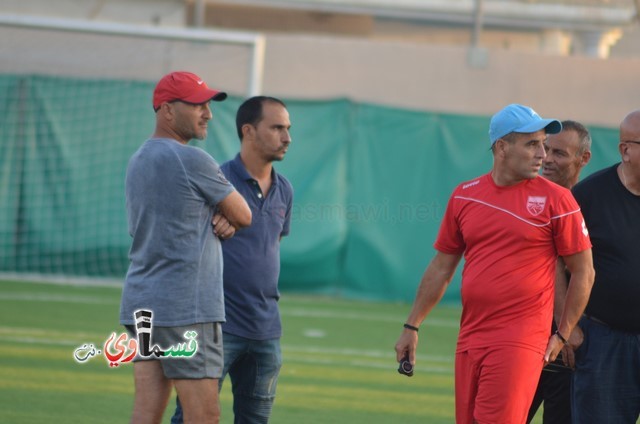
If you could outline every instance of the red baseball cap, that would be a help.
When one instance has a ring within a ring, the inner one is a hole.
[[[156,112],[163,103],[178,100],[188,103],[195,104],[201,104],[212,100],[217,101],[221,101],[227,98],[227,93],[211,89],[207,85],[201,78],[194,74],[189,72],[179,71],[181,72],[173,72],[164,76],[158,83],[155,88],[153,98],[153,107]]]

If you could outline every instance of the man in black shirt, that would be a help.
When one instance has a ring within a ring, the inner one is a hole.
[[[570,189],[578,182],[581,171],[591,158],[591,137],[587,129],[580,123],[570,120],[564,120],[562,124],[562,132],[555,134],[549,134],[544,144],[546,156],[543,161],[542,172],[543,177],[564,187]],[[543,424],[566,424],[571,423],[571,413],[570,390],[572,375],[571,370],[574,366],[574,353],[572,347],[582,343],[582,333],[577,325],[568,340],[570,345],[563,349],[562,357],[547,365],[542,372],[527,419],[527,423],[531,422],[540,406],[544,401]],[[555,320],[559,320],[566,294],[568,280],[563,272],[556,280],[556,297],[554,310]],[[551,329],[551,334],[555,333],[556,329],[555,322]],[[564,269],[564,264],[560,258],[560,266]]]
[[[620,141],[618,147],[622,162],[593,174],[574,187],[573,192],[582,210],[593,246],[593,256],[596,273],[594,286],[580,326],[584,334],[584,342],[576,352],[576,369],[574,373],[572,392],[572,410],[573,422],[583,424],[598,423],[635,424],[640,416],[640,193],[640,109],[626,115],[620,126]]]

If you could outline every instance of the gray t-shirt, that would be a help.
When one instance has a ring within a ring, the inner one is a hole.
[[[223,270],[221,242],[213,235],[211,221],[216,205],[235,189],[225,178],[215,160],[202,149],[182,144],[172,139],[148,139],[130,159],[125,182],[129,232],[133,239],[129,255],[130,263],[123,289],[120,314],[120,324],[134,324],[134,312],[142,308],[153,311],[153,324],[159,326],[181,326],[195,323],[224,321]]]

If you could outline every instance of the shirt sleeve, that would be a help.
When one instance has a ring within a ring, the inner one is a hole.
[[[291,218],[293,203],[293,189],[289,182],[286,180],[287,193],[288,197],[287,206],[283,228],[279,237],[283,237],[288,235],[290,231],[290,226]]]
[[[566,256],[575,254],[588,249],[592,247],[585,221],[578,205],[571,192],[567,191],[561,196],[557,206],[557,210],[552,217],[552,226],[555,246],[557,251],[560,256]]]
[[[456,192],[454,191],[449,200],[439,231],[438,235],[434,244],[434,248],[442,253],[453,254],[462,254],[466,247],[458,222],[457,215],[456,201],[454,197]]]
[[[228,181],[217,162],[206,152],[196,147],[192,147],[193,151],[189,163],[185,163],[186,171],[193,189],[199,192],[206,201],[211,205],[216,205],[226,198],[229,194],[235,190],[234,186]]]

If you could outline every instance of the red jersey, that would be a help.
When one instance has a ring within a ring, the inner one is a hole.
[[[459,185],[452,194],[434,246],[440,252],[451,254],[464,254],[465,263],[462,275],[461,295],[463,308],[457,351],[461,352],[473,348],[506,345],[523,347],[544,353],[549,336],[553,311],[555,267],[557,257],[575,254],[590,248],[591,244],[580,209],[570,191],[541,177],[526,180],[513,186],[501,187],[495,184],[489,173],[476,179]]]

